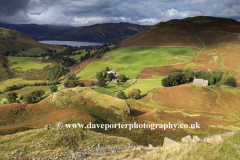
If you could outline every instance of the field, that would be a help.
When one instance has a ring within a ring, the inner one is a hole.
[[[94,61],[90,63],[83,69],[83,70],[76,75],[78,78],[83,79],[90,79],[94,77],[99,72],[106,69],[106,67],[108,67],[112,70],[116,70],[121,67],[122,67],[122,64],[115,63],[111,62],[107,62],[107,63],[103,61]]]
[[[137,80],[137,82],[133,84],[133,85],[124,90],[123,90],[126,95],[129,94],[127,93],[133,89],[140,89],[141,93],[141,95],[144,95],[151,90],[156,87],[162,87],[162,82],[159,78],[159,80]]]
[[[21,78],[11,78],[13,79],[1,80],[0,81],[0,90],[4,90],[6,87],[7,86],[17,85],[22,84],[26,84],[30,83],[28,84],[33,84],[37,82],[43,82],[45,81],[37,80],[25,80]]]
[[[120,69],[118,70],[121,74],[125,74],[127,78],[136,78],[139,73],[146,67],[152,66],[167,65],[189,62],[193,57],[196,52],[196,49],[188,48],[173,48],[175,47],[170,48],[166,47],[166,48],[162,47],[158,48],[146,47],[130,47],[128,48],[124,48],[108,52],[98,61],[95,61],[91,63],[80,72],[77,76],[82,79],[87,79],[91,78],[95,76],[97,72],[104,70],[108,65],[112,70]]]
[[[22,57],[13,57],[9,56],[8,59],[11,62],[9,63],[11,67],[10,68],[15,70],[18,73],[29,71],[37,70],[41,70],[47,67],[49,68],[50,67],[54,65],[51,63],[43,63],[42,60],[44,58],[39,57],[41,58]]]

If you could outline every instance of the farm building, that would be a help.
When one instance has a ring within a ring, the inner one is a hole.
[[[193,85],[194,84],[195,84],[203,86],[208,86],[208,80],[201,79],[197,79],[194,77]]]
[[[116,75],[116,71],[107,71],[107,75],[109,75],[111,73],[115,76]],[[104,73],[103,71],[103,76],[105,76]]]
[[[116,83],[116,84],[120,82],[116,79],[112,79],[112,83]]]

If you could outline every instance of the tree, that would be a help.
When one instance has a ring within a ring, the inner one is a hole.
[[[97,85],[100,87],[104,87],[105,86],[105,82],[104,78],[102,74],[101,73],[98,77],[98,81]]]
[[[82,82],[78,85],[81,87],[85,87],[85,86],[84,82]]]
[[[229,86],[236,87],[237,86],[236,79],[234,77],[230,77],[226,80],[225,84]]]
[[[229,71],[226,69],[223,74],[220,81],[220,85],[224,85],[225,84],[227,79],[228,79],[229,75]]]
[[[12,103],[16,102],[17,97],[18,97],[16,92],[11,92],[7,94],[6,97],[8,101]]]
[[[101,55],[99,54],[97,54],[96,58],[99,59],[101,58]]]
[[[118,92],[117,97],[120,99],[126,99],[127,98],[124,92],[123,91],[119,91],[121,92]]]
[[[28,94],[29,95],[25,95],[23,98],[23,101],[26,103],[33,103],[34,101],[34,99],[32,95]]]
[[[121,74],[116,78],[121,82],[125,82],[127,79],[125,75]]]
[[[65,81],[64,83],[64,87],[68,87],[69,83],[69,81]]]
[[[44,94],[45,96],[45,92],[42,90],[38,91],[40,92],[40,96],[41,98]]]
[[[129,98],[137,99],[141,98],[140,93],[142,92],[138,89],[132,89],[132,91],[129,91],[128,94]]]
[[[33,102],[35,102],[36,101],[39,96],[40,98],[40,91],[34,91],[29,94],[32,95]]]
[[[57,91],[58,87],[56,85],[52,85],[50,88],[50,89],[52,93]]]
[[[210,84],[211,86],[215,84],[215,77],[213,73],[210,79]]]
[[[106,71],[110,71],[109,67],[106,67]]]
[[[93,80],[91,83],[91,86],[94,86],[95,84],[95,82]]]
[[[72,88],[77,86],[77,85],[76,81],[72,80],[69,80],[69,86]]]
[[[169,87],[170,85],[169,79],[167,78],[163,78],[162,81],[162,85],[165,87]]]
[[[115,77],[113,73],[109,73],[111,74],[108,74],[108,77],[109,81],[113,81],[111,80],[115,78]]]

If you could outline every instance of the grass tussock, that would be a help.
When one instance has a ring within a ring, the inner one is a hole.
[[[3,136],[0,139],[0,157],[4,158],[6,153],[11,155],[20,152],[24,153],[28,152],[30,155],[34,156],[43,157],[51,155],[56,155],[63,154],[66,152],[65,148],[67,147],[72,148],[76,148],[82,146],[94,146],[98,144],[104,145],[131,144],[135,144],[126,138],[117,137],[113,136],[108,136],[100,133],[96,133],[92,131],[88,130],[78,129],[80,128],[74,129],[68,129],[66,128],[58,129],[55,127],[53,127],[49,130],[39,129],[35,130],[31,130],[11,135]]]
[[[194,145],[190,143],[188,144],[181,144],[167,148],[163,148],[155,149],[147,154],[147,156],[143,159],[146,160],[150,160],[148,159],[155,160],[170,160],[174,159],[174,160],[195,159],[203,160],[214,159],[214,160],[227,159],[236,160],[240,158],[240,134],[239,132],[233,136],[224,139],[223,142],[219,143],[209,144],[207,142],[203,142],[198,144],[194,146]]]

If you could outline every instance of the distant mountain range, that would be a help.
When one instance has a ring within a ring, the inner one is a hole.
[[[99,42],[109,42],[116,41],[116,40],[120,41],[145,29],[149,27],[150,26],[145,26],[141,25],[126,23],[113,23],[97,24],[90,26],[75,27],[67,26],[58,26],[48,25],[26,24],[12,24],[0,23],[0,27],[1,27],[13,30],[18,31],[25,34],[30,36],[34,39],[38,41],[43,40],[67,40],[76,41]]]

